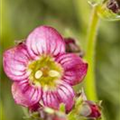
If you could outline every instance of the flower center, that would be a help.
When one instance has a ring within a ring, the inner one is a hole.
[[[31,84],[36,86],[40,86],[44,88],[52,88],[56,87],[57,83],[61,78],[62,76],[63,70],[60,64],[55,62],[52,57],[48,56],[41,56],[39,60],[33,61],[28,65],[28,72],[30,72],[30,77],[29,75],[30,82]]]

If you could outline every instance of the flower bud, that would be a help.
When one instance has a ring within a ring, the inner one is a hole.
[[[81,106],[80,109],[80,115],[86,117],[87,118],[96,119],[101,117],[101,113],[100,106],[95,103],[91,101],[84,101]]]
[[[109,0],[107,4],[107,8],[111,10],[112,12],[116,13],[120,13],[120,0]]]
[[[76,39],[70,38],[65,38],[64,41],[65,39],[66,52],[71,53],[75,53],[79,55],[81,57],[83,57],[84,54],[80,47],[78,46],[75,40]]]
[[[97,12],[99,17],[105,20],[109,21],[113,21],[120,20],[120,1],[118,0],[106,0],[106,1],[101,4],[100,4],[96,7],[98,7],[98,12]]]

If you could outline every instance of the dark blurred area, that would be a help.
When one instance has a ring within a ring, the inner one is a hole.
[[[83,50],[85,50],[86,38],[87,29],[88,27],[91,8],[87,2],[87,0],[3,0],[2,3],[2,29],[0,43],[0,73],[0,114],[1,120],[22,120],[24,116],[20,106],[16,105],[13,100],[11,93],[11,82],[6,76],[3,70],[2,65],[2,54],[5,50],[10,48],[10,47],[14,46],[16,41],[20,41],[21,39],[25,39],[30,32],[32,30],[36,27],[42,25],[47,25],[51,26],[55,28],[65,37],[71,37],[77,39],[79,44]],[[96,48],[96,84],[98,96],[100,100],[103,100],[103,106],[105,115],[108,120],[120,120],[120,96],[119,98],[120,90],[120,65],[119,61],[120,53],[120,21],[114,22],[107,22],[101,20],[97,40],[98,40]]]

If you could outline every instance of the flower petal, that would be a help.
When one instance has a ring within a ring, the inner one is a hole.
[[[64,39],[62,37],[54,28],[46,26],[43,26],[39,27],[32,31],[29,35],[26,41],[26,42],[28,49],[28,50],[30,54],[34,59],[39,56],[43,54],[49,54],[55,56],[61,53],[64,53],[65,51],[65,46]]]
[[[27,107],[29,107],[37,103],[37,101],[38,103],[41,97],[41,89],[40,88],[36,88],[32,86],[30,86],[27,80],[25,80],[21,82],[14,82],[12,86],[12,94],[14,99],[17,104]]]
[[[29,109],[31,112],[35,112],[39,110],[41,107],[42,109],[42,107],[39,102],[29,107]]]
[[[65,104],[66,110],[68,112],[71,110],[74,104],[74,95],[75,97],[74,92],[71,86],[68,84],[64,82],[63,83],[59,85],[59,87],[57,91],[58,93],[58,97],[60,101],[60,102]],[[68,103],[68,101],[69,101],[69,102]]]
[[[69,111],[70,111],[74,104],[74,92],[72,88],[67,83],[63,82],[61,83],[60,83],[56,89],[57,90],[51,91],[43,91],[43,93],[42,100],[44,105],[50,107],[54,109],[59,109],[61,103],[64,103],[66,108],[67,113]]]
[[[17,46],[6,51],[5,52],[3,56],[3,64],[4,70],[8,77],[11,79],[16,81],[24,79],[28,77],[28,75],[26,71],[26,67],[30,59],[29,54],[28,55],[27,50],[25,44],[22,43],[18,45]]]
[[[54,109],[58,109],[59,107],[59,103],[60,103],[58,98],[57,95],[56,91],[52,92],[54,91],[43,91],[43,93],[42,100],[44,105]]]
[[[74,54],[62,54],[64,55],[59,55],[56,60],[57,62],[61,64],[64,69],[64,74],[62,79],[71,85],[75,85],[80,82],[81,82],[85,75],[86,75],[87,71],[88,64],[83,61],[80,57]]]

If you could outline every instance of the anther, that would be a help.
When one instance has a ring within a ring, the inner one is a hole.
[[[35,74],[35,78],[37,79],[41,78],[43,74],[41,70],[38,70]]]
[[[55,77],[59,77],[60,75],[60,73],[58,71],[54,70],[50,70],[48,74],[50,75],[48,76]]]

